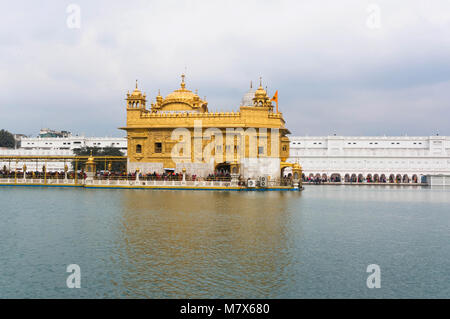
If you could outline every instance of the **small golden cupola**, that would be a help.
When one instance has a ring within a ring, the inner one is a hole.
[[[158,90],[158,95],[156,97],[156,103],[151,105],[153,111],[160,107],[162,105],[163,99],[163,98],[160,93],[160,90]]]
[[[185,76],[183,73],[181,77],[182,79],[180,88],[176,90],[169,94],[164,98],[159,93],[156,99],[156,103],[152,105],[152,111],[155,112],[161,111],[176,112],[208,112],[207,104],[206,100],[201,100],[198,94],[186,89]]]
[[[262,84],[262,80],[260,77],[260,85],[258,89],[255,92],[253,100],[254,106],[258,106],[258,107],[262,106],[264,107],[268,107],[272,110],[273,106],[267,94],[266,90],[263,89]]]
[[[136,108],[145,109],[146,103],[146,95],[141,92],[138,88],[138,83],[136,79],[136,85],[135,90],[130,94],[128,91],[126,100],[127,102],[127,107],[130,108]]]

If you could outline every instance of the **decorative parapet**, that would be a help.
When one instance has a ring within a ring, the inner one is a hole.
[[[229,118],[231,117],[238,118],[241,116],[240,112],[146,112],[141,114],[141,118],[209,118],[224,117]]]

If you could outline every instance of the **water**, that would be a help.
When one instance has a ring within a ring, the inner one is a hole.
[[[0,298],[38,298],[60,297],[65,298],[213,298],[421,298],[450,298],[450,189],[336,186],[308,186],[304,192],[224,192],[202,191],[96,190],[61,188],[0,187]],[[81,267],[81,289],[66,288],[66,266],[74,263]],[[381,289],[367,289],[366,266],[377,263],[381,269]]]

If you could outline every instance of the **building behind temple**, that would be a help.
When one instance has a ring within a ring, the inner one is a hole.
[[[304,178],[323,181],[366,182],[419,183],[428,175],[445,175],[450,176],[450,136],[291,136],[289,161],[293,163],[299,163],[303,169]]]
[[[84,148],[97,148],[101,149],[108,148],[117,148],[125,155],[127,155],[127,140],[123,137],[90,137],[74,135],[67,131],[57,131],[46,129],[40,131],[38,137],[30,137],[23,135],[16,134],[17,138],[16,144],[21,146],[14,149],[0,149],[0,156],[31,156],[54,157],[75,156],[74,150]],[[49,161],[47,164],[44,160],[39,162],[32,161],[26,163],[28,167],[35,169],[40,168],[46,163],[48,171],[63,171],[66,161]],[[15,162],[0,160],[0,169],[5,167],[8,169],[16,167]]]

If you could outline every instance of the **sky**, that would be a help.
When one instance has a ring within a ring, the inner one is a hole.
[[[128,90],[133,91],[136,80],[151,101],[160,89],[163,97],[178,88],[181,74],[186,73],[186,87],[206,97],[210,111],[236,111],[251,81],[257,85],[260,77],[269,94],[279,91],[279,107],[293,135],[450,135],[450,0],[368,1],[364,0],[270,1],[259,0],[203,1],[61,1],[10,1],[0,0],[0,127],[16,133],[36,136],[41,128],[52,128],[90,136],[125,136],[124,131],[117,129],[125,125],[126,112],[124,99]]]

